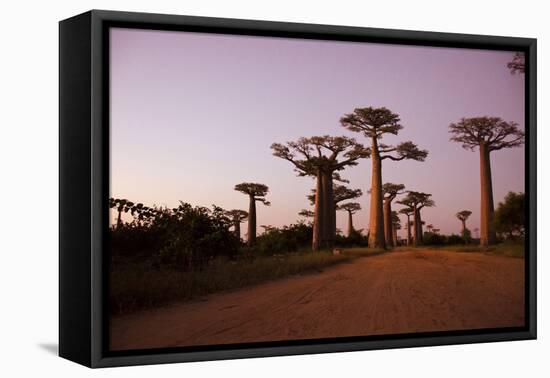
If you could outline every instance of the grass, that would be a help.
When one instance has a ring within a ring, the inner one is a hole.
[[[112,314],[122,314],[159,306],[178,301],[186,301],[213,293],[237,289],[293,275],[304,273],[321,272],[323,268],[351,260],[358,257],[369,256],[383,253],[383,250],[363,248],[342,249],[342,254],[334,255],[328,251],[301,253],[271,257],[261,257],[251,260],[230,261],[221,259],[213,261],[206,270],[194,272],[184,272],[167,268],[153,269],[148,261],[134,262],[126,260],[113,260],[110,278],[110,305]]]
[[[477,244],[465,245],[439,246],[429,247],[430,248],[438,249],[457,252],[474,252],[485,253],[502,256],[517,258],[524,258],[524,253],[525,247],[523,243],[514,243],[506,242],[487,247],[483,247]]]

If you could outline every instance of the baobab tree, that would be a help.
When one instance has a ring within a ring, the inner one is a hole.
[[[247,244],[250,246],[254,244],[256,240],[256,202],[260,202],[266,206],[270,206],[270,202],[265,199],[265,197],[269,190],[268,186],[258,183],[248,183],[244,182],[236,185],[234,189],[249,196],[248,226],[248,230],[247,237],[248,235]]]
[[[468,243],[466,222],[472,213],[471,211],[467,210],[463,210],[459,212],[454,215],[461,221],[462,227],[461,233],[465,243]]]
[[[412,241],[411,226],[411,222],[410,218],[413,214],[413,210],[411,208],[407,207],[402,209],[398,213],[403,214],[407,217],[407,225],[406,223],[407,231],[407,246],[410,246]]]
[[[431,207],[435,206],[434,201],[430,198],[431,194],[420,192],[412,191],[408,191],[406,197],[396,203],[398,203],[408,207],[412,211],[413,215],[413,219],[414,235],[413,244],[415,247],[421,245],[422,241],[422,229],[421,210],[425,207]]]
[[[341,125],[351,131],[362,133],[366,137],[370,139],[371,147],[372,171],[368,246],[374,248],[385,248],[382,181],[382,161],[386,159],[397,161],[408,159],[424,161],[428,153],[426,150],[421,150],[411,141],[404,142],[394,146],[380,144],[379,140],[386,134],[397,135],[402,128],[399,116],[384,107],[379,108],[367,107],[365,108],[356,108],[353,113],[347,114],[340,119]]]
[[[273,155],[288,161],[292,163],[299,176],[310,176],[316,178],[316,188],[314,212],[312,250],[317,250],[323,247],[332,247],[336,234],[335,219],[334,188],[333,179],[334,173],[342,170],[346,167],[356,165],[359,159],[370,157],[370,150],[357,143],[355,139],[343,136],[334,137],[326,135],[307,138],[303,137],[295,141],[284,144],[276,143],[272,144]]]
[[[354,231],[353,222],[353,216],[357,211],[361,210],[361,207],[359,203],[353,202],[348,202],[350,203],[346,203],[337,206],[337,210],[347,211],[348,215],[348,229],[347,234],[349,238],[353,233]]]
[[[397,230],[401,229],[401,221],[397,212],[392,210],[391,214],[392,224],[392,236],[393,246],[397,246],[398,245],[397,234]]]
[[[231,219],[233,224],[235,236],[240,240],[241,236],[240,228],[240,224],[248,217],[248,212],[244,211],[245,210],[233,209],[235,210],[226,211],[226,215]]]
[[[330,222],[336,229],[336,211],[339,203],[348,200],[355,199],[360,197],[364,194],[361,189],[352,189],[344,185],[334,184],[333,187],[333,199],[334,205],[333,207],[334,211],[326,216],[331,217]],[[315,188],[311,190],[312,194],[308,195],[307,197],[313,206],[315,202],[316,189]],[[333,180],[336,181],[347,182],[347,180],[343,180],[339,175],[333,175]]]
[[[394,236],[393,227],[392,210],[391,208],[392,202],[399,194],[403,194],[405,187],[403,184],[385,183],[382,188],[383,196],[384,231],[386,247],[391,248],[396,244],[393,242]]]
[[[510,70],[513,75],[517,72],[521,73],[525,73],[525,53],[520,52],[516,52],[512,61],[507,64],[507,66]]]
[[[479,148],[480,158],[480,170],[481,190],[480,213],[481,218],[480,225],[480,243],[483,247],[496,242],[496,235],[493,224],[494,212],[494,207],[492,183],[490,153],[506,148],[520,147],[524,142],[525,135],[523,131],[519,129],[518,124],[514,122],[507,122],[498,117],[485,117],[463,118],[458,122],[450,124],[449,131],[452,135],[450,139],[452,141],[462,143],[463,148],[473,151],[476,147]]]

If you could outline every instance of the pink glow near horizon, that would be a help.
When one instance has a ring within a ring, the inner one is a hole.
[[[404,127],[398,136],[385,136],[382,142],[389,144],[411,140],[430,152],[426,162],[404,161],[400,162],[384,161],[383,181],[406,184],[407,189],[432,193],[437,206],[423,210],[423,220],[446,233],[459,233],[461,223],[453,216],[458,210],[469,209],[474,213],[468,222],[470,230],[479,227],[479,155],[449,141],[448,125],[464,117],[490,115],[516,122],[524,128],[524,75],[511,75],[506,65],[513,57],[513,52],[323,41],[124,29],[111,29],[111,196],[142,202],[148,205],[175,206],[179,200],[202,206],[217,205],[227,209],[247,209],[247,197],[233,190],[234,185],[243,181],[264,183],[270,187],[271,207],[258,206],[258,225],[280,226],[298,221],[298,210],[310,207],[306,197],[314,184],[312,179],[296,177],[289,163],[273,156],[269,147],[274,142],[285,142],[304,136],[331,134],[352,136],[362,143],[369,144],[363,136],[346,130],[339,125],[339,118],[357,107],[384,106],[399,114]],[[524,147],[492,153],[492,164],[495,205],[510,191],[524,191]],[[353,217],[356,228],[367,228],[371,161],[365,160],[341,173],[353,188],[361,188],[365,194],[357,201],[364,208]],[[346,215],[339,212],[337,226],[346,231]]]

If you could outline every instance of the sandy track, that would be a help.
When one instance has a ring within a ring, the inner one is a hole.
[[[113,318],[111,322],[111,346],[112,350],[300,339],[467,329],[520,326],[524,325],[524,260],[476,253],[459,253],[428,250],[416,250],[391,253],[360,259],[330,268],[321,273],[293,277],[230,293],[212,295],[201,300]]]

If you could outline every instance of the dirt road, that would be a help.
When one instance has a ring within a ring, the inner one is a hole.
[[[111,350],[284,340],[449,330],[520,326],[524,324],[524,260],[473,253],[461,253],[430,250],[416,250],[390,253],[362,258],[327,269],[323,272],[294,277],[261,285],[231,293],[213,295],[201,300],[113,318],[111,322]]]

